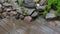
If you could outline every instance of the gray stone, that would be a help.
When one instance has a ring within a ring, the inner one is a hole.
[[[36,6],[35,2],[32,1],[34,0],[24,0],[23,6],[31,8],[34,8]]]
[[[12,4],[14,9],[20,8],[17,3],[14,3]]]
[[[22,12],[21,8],[17,8],[17,12],[22,14]]]
[[[5,0],[0,0],[1,5],[4,1]]]
[[[50,10],[50,12],[48,14],[47,12],[46,19],[51,19],[56,17],[54,13],[55,11],[54,10]]]
[[[34,17],[38,15],[38,14],[39,13],[35,12],[30,16]]]
[[[24,18],[24,16],[22,15],[18,16],[21,18]]]
[[[16,0],[9,0],[13,2],[18,1]]]
[[[7,16],[7,12],[3,12],[2,14],[4,18],[5,17]]]
[[[7,2],[3,3],[4,6],[13,6],[9,3],[5,3]]]
[[[12,5],[14,9],[20,8],[19,7],[18,5],[15,1],[17,0],[11,0],[10,2]]]
[[[47,0],[42,0],[38,3],[41,5],[48,3],[47,2]]]
[[[33,9],[28,9],[28,10],[27,14],[29,15],[35,10]]]
[[[44,10],[46,6],[46,5],[42,6],[38,6],[35,8],[39,9],[43,9]]]
[[[5,8],[5,9],[7,12],[13,9],[8,8]]]
[[[26,8],[25,7],[23,8],[27,11],[27,15],[31,15],[31,13],[36,9],[32,9]]]

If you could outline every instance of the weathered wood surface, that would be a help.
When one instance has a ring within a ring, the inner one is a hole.
[[[39,20],[34,21],[29,24],[28,24],[23,21],[19,19],[20,20],[17,20],[13,18],[6,18],[2,20],[0,20],[0,34],[60,34],[60,28],[48,26],[49,25],[45,25],[45,23],[42,23],[40,18],[40,22]],[[44,20],[43,22],[45,22]],[[42,18],[42,20],[43,20],[43,19]]]

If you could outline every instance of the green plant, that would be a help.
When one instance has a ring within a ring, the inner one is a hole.
[[[57,8],[57,12],[56,10],[55,14],[57,17],[60,12],[60,0],[57,1],[57,7],[56,5]]]
[[[22,4],[24,0],[16,0],[19,2],[17,2],[20,7],[21,5]]]
[[[60,0],[47,0],[48,5],[47,3],[47,9],[44,10],[43,15],[43,16],[47,16],[46,15],[49,11],[51,8],[52,3],[53,4],[57,4],[56,7],[57,9],[54,14],[55,14],[57,17],[60,12]]]
[[[28,10],[24,10],[26,9],[23,7],[21,7],[22,13],[25,15],[27,15]]]
[[[34,0],[36,4],[40,1],[38,0]]]

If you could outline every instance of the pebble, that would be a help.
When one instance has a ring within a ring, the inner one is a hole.
[[[26,23],[30,23],[32,19],[30,16],[26,16],[24,19],[24,20]]]

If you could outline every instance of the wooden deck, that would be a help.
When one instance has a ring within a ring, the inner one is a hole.
[[[39,23],[37,20],[32,22],[29,24],[28,24],[21,20],[17,20],[12,18],[6,18],[1,20],[0,21],[0,34],[60,34],[60,28],[49,26],[51,25],[42,24],[39,20]]]

